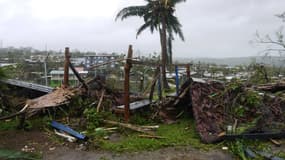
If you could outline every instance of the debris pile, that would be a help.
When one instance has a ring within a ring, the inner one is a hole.
[[[271,96],[273,95],[258,92],[238,82],[233,82],[227,85],[217,82],[210,81],[205,83],[195,82],[191,83],[192,106],[196,124],[196,128],[200,135],[203,142],[208,143],[216,142],[228,137],[233,138],[237,137],[252,138],[260,138],[269,138],[275,135],[282,135],[285,129],[284,121],[285,101],[279,97]],[[254,136],[249,135],[254,133]],[[262,135],[269,135],[267,137]]]

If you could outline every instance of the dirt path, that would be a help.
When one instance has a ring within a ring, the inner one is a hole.
[[[43,153],[43,160],[205,160],[203,159],[212,160],[228,160],[232,159],[231,155],[220,150],[214,150],[205,152],[195,149],[190,146],[186,147],[171,147],[158,150],[154,151],[149,151],[126,153],[119,153],[108,151],[102,151],[96,150],[87,152],[78,150],[79,144],[73,143],[69,143],[59,144],[52,141],[49,137],[48,133],[43,132],[38,130],[28,132],[19,130],[14,130],[10,131],[0,131],[0,148],[9,149],[20,151],[27,146],[27,149],[32,149],[32,153],[33,152]]]
[[[169,147],[171,148],[166,148],[154,151],[149,151],[130,153],[115,153],[107,151],[97,151],[91,152],[79,151],[66,148],[58,148],[55,150],[44,153],[43,160],[229,160],[233,159],[230,154],[215,150],[211,151],[205,152],[195,149],[191,147]]]

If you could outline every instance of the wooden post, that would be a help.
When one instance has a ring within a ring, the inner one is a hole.
[[[130,111],[130,105],[129,107],[130,101],[129,88],[130,74],[131,66],[132,68],[131,60],[133,52],[132,49],[132,45],[129,45],[128,53],[126,63],[124,67],[125,73],[124,90],[125,90],[124,97],[125,106],[124,109],[125,113],[124,111],[125,121],[127,122],[129,121]]]
[[[191,78],[190,77],[190,64],[186,64],[186,71],[187,79]]]
[[[64,74],[63,87],[65,88],[69,86],[69,70],[70,56],[69,49],[67,46],[65,49],[65,57],[64,70]]]

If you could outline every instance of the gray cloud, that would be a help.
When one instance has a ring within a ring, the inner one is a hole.
[[[35,1],[31,0],[0,0],[0,40],[3,40],[5,46],[30,46],[41,49],[47,44],[50,49],[60,50],[67,46],[74,49],[78,49],[88,51],[94,50],[100,52],[126,52],[128,44],[133,44],[136,52],[138,53],[160,52],[159,38],[157,33],[152,35],[146,30],[137,40],[135,34],[138,27],[143,23],[139,18],[131,18],[124,21],[114,21],[115,13],[123,7],[131,5],[143,4],[143,0],[136,1],[128,0],[109,0],[110,5],[113,1],[116,5],[111,8],[103,8],[111,14],[107,16],[96,16],[100,8],[94,9],[94,15],[84,16],[82,8],[75,9],[71,16],[66,15],[62,16],[54,10],[51,3],[46,10],[54,17],[41,17],[41,13],[36,15],[31,4]],[[256,55],[261,49],[253,46],[248,42],[254,38],[254,33],[258,30],[262,33],[272,33],[282,24],[280,20],[274,17],[275,14],[283,12],[285,4],[284,0],[220,0],[188,0],[186,3],[177,5],[177,15],[181,21],[186,39],[184,43],[177,39],[174,44],[174,55],[180,57],[216,57],[249,56]],[[62,12],[65,12],[64,7],[68,7],[68,3],[66,6],[62,6]],[[82,3],[89,2],[86,0],[82,0]],[[75,12],[80,16],[73,16]],[[47,2],[48,0],[41,0]],[[76,0],[71,1],[75,3]]]

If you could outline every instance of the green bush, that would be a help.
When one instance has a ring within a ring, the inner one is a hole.
[[[84,110],[84,114],[87,120],[87,130],[90,131],[94,130],[98,127],[100,126],[101,121],[103,118],[103,116],[101,114],[97,113],[96,109],[94,108],[87,108]]]

